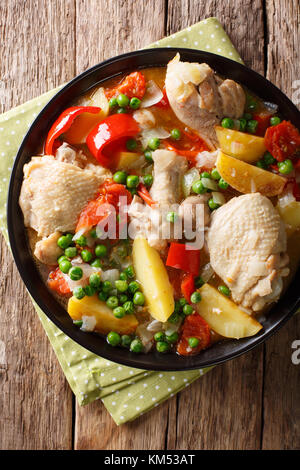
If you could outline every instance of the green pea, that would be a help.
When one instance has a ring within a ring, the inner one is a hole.
[[[265,161],[262,159],[258,161],[257,160],[256,165],[257,167],[263,169],[267,169],[267,165]]]
[[[195,281],[195,287],[199,288],[203,286],[201,285],[204,285],[205,282],[201,276],[197,276],[199,277],[196,277],[194,283]]]
[[[119,292],[123,293],[127,291],[128,287],[128,285],[127,281],[123,280],[116,280],[115,282],[115,286]]]
[[[115,112],[118,114],[125,114],[127,113],[127,109],[122,107],[121,107]]]
[[[96,259],[92,262],[89,264],[93,267],[100,268],[102,268],[102,265],[100,259],[96,258],[98,259]]]
[[[74,258],[77,254],[77,250],[76,247],[69,247],[65,249],[65,255],[70,258]]]
[[[222,178],[220,178],[219,182],[218,180],[218,185],[221,189],[226,190],[228,187],[229,186],[227,182]]]
[[[143,177],[143,181],[145,185],[146,186],[148,187],[152,185],[153,181],[153,176],[150,174],[148,174]]]
[[[106,303],[109,308],[113,309],[117,307],[119,303],[119,301],[117,297],[118,296],[111,296],[107,299]]]
[[[70,279],[74,281],[77,281],[81,279],[83,275],[83,272],[81,268],[77,266],[75,266],[71,268],[68,274],[69,274]]]
[[[127,267],[127,269],[126,267],[124,271],[129,278],[133,278],[135,276],[135,272],[133,266],[131,265]]]
[[[60,256],[59,256],[57,260],[58,264],[63,260],[69,260],[67,256],[65,254]]]
[[[221,206],[212,199],[214,198],[210,198],[208,201],[208,205],[209,207],[212,211],[220,207]]]
[[[117,318],[123,318],[126,314],[126,313],[123,307],[120,306],[113,309],[113,315]]]
[[[257,103],[255,99],[250,95],[247,95],[246,105],[248,110],[255,111],[257,108]]]
[[[181,316],[179,312],[174,311],[170,317],[168,318],[168,322],[173,323],[171,324],[175,324],[178,323],[181,318]]]
[[[179,301],[180,300],[175,300],[174,308],[174,312],[177,313],[179,313],[181,310],[181,305]]]
[[[168,343],[174,343],[178,341],[178,337],[179,337],[177,332],[174,332],[170,335],[166,335],[166,339]]]
[[[143,306],[145,302],[145,298],[143,293],[139,291],[136,291],[133,297],[133,302],[134,304],[139,306]]]
[[[58,238],[60,239],[57,240],[57,244],[60,248],[64,250],[71,244],[72,240],[72,238],[70,241],[70,237],[64,235]]]
[[[130,351],[134,352],[135,353],[140,353],[142,351],[143,347],[142,343],[139,339],[135,339],[131,342],[130,347]]]
[[[207,172],[203,172],[200,174],[200,178],[207,178],[211,179],[211,173]]]
[[[88,262],[92,260],[93,256],[91,252],[87,249],[83,249],[81,252],[81,257],[84,262]]]
[[[81,299],[85,297],[85,292],[83,288],[84,287],[79,286],[77,287],[73,290],[73,294],[77,299]]]
[[[184,298],[180,298],[179,301],[179,305],[180,303],[181,307],[184,307],[187,303],[186,299]]]
[[[59,267],[62,272],[66,274],[69,272],[72,267],[72,265],[70,261],[66,259],[64,259],[59,263]]]
[[[218,289],[220,293],[228,297],[230,296],[230,290],[227,286],[223,285],[219,285],[221,286],[218,286]]]
[[[110,99],[109,102],[109,107],[112,108],[118,105],[118,103],[116,97],[114,97]]]
[[[76,241],[76,244],[82,247],[82,246],[86,246],[87,242],[87,240],[85,236],[81,235]]]
[[[119,303],[123,305],[125,303],[128,301],[128,296],[125,294],[121,294],[119,297]]]
[[[270,118],[270,122],[271,126],[273,126],[277,125],[281,123],[281,119],[277,116],[273,116]]]
[[[124,311],[125,309],[126,314],[132,314],[134,311],[134,305],[132,301],[126,301],[123,305]]]
[[[147,162],[152,163],[153,163],[152,152],[152,151],[148,149],[144,151],[144,155]]]
[[[164,353],[168,351],[170,347],[168,343],[163,341],[160,341],[156,343],[156,348],[159,353]]]
[[[128,139],[126,143],[126,148],[130,151],[134,151],[137,147],[137,141],[135,139],[131,138],[132,139]]]
[[[245,132],[247,125],[247,120],[243,118],[239,119],[239,129],[241,132]],[[250,114],[250,120],[252,116]]]
[[[188,337],[188,343],[191,348],[196,348],[199,344],[199,339],[198,339],[194,337],[190,337],[189,339]]]
[[[221,177],[217,169],[215,167],[211,172],[211,177],[215,180],[220,180]]]
[[[83,322],[82,320],[74,320],[73,323],[74,325],[80,328],[82,326]]]
[[[108,333],[107,338],[107,342],[112,346],[116,346],[120,344],[121,340],[121,338],[119,334],[113,331],[112,331]]]
[[[98,289],[100,288],[101,284],[101,277],[99,273],[94,273],[90,275],[89,279],[89,283],[93,288]]]
[[[245,119],[247,121],[252,119],[252,114],[248,113],[244,113],[242,117],[242,119]]]
[[[107,247],[105,245],[101,244],[100,244],[95,247],[95,254],[98,258],[102,258],[106,256],[107,254]]]
[[[108,293],[103,291],[102,291],[100,292],[99,292],[98,296],[99,300],[106,302],[106,301],[108,297]]]
[[[129,335],[122,335],[121,338],[121,343],[123,347],[129,348],[131,343],[132,339]]]
[[[122,108],[124,108],[129,105],[130,100],[129,99],[125,94],[121,93],[117,96],[116,101],[117,99],[117,104]]]
[[[127,274],[125,273],[127,272],[121,272],[119,278],[120,276],[120,280],[122,280],[126,281],[128,278]]]
[[[194,311],[193,307],[191,305],[187,304],[183,306],[183,311],[184,315],[191,315]]]
[[[148,146],[151,150],[155,150],[159,148],[160,144],[160,139],[156,137],[152,137],[148,142]]]
[[[135,110],[139,108],[141,103],[141,100],[139,98],[135,97],[131,98],[129,105],[131,108]]]
[[[201,301],[201,296],[199,292],[195,291],[196,292],[192,293],[191,297],[190,301],[191,299],[191,303],[197,303]]]
[[[139,290],[140,287],[138,283],[139,282],[133,281],[129,283],[128,288],[129,291],[132,295]]]
[[[166,216],[166,220],[171,223],[175,223],[178,217],[176,213],[174,212],[169,212]]]
[[[221,122],[222,127],[230,129],[233,129],[234,127],[234,120],[230,118],[223,118]]]
[[[171,133],[171,138],[175,140],[179,140],[181,137],[181,131],[179,129],[175,128],[171,130],[170,135]]]
[[[89,233],[90,236],[95,239],[98,238],[97,232],[96,228],[93,228]]]
[[[127,175],[126,172],[122,171],[118,171],[113,175],[113,179],[116,183],[121,184],[125,184],[126,182]]]
[[[166,340],[165,339],[165,333],[162,331],[160,331],[154,334],[154,340],[157,342]]]
[[[84,287],[84,291],[87,296],[93,296],[95,294],[96,290],[95,288],[90,285],[88,285]]]
[[[113,287],[111,282],[107,280],[105,282],[104,280],[102,287],[102,291],[107,293],[111,291]]]
[[[263,157],[263,160],[267,166],[271,166],[270,165],[275,163],[276,161],[276,160],[272,155],[270,152],[266,152]]]
[[[207,191],[202,182],[200,181],[202,180],[197,180],[192,186],[192,191],[196,193],[197,194],[203,194]]]
[[[128,175],[126,179],[126,186],[129,188],[136,188],[138,186],[139,182],[139,177],[136,175]]]
[[[278,165],[278,169],[280,173],[284,174],[288,174],[293,171],[294,168],[293,165],[292,161],[289,159],[287,159],[282,162],[279,162]]]
[[[256,132],[258,124],[258,121],[254,120],[250,120],[247,122],[246,131],[249,133],[254,134]]]

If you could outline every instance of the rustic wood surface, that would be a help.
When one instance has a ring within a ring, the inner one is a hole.
[[[280,332],[263,346],[231,362],[216,368],[182,392],[132,423],[117,427],[100,401],[82,408],[77,405],[36,315],[6,246],[2,238],[1,243],[0,302],[0,346],[6,350],[0,368],[0,449],[284,449],[300,449],[300,380],[299,367],[291,362],[291,343],[300,337],[300,316],[291,320]],[[292,98],[299,75],[299,40],[300,6],[297,0],[234,0],[230,2],[182,0],[11,0],[0,4],[0,77],[6,88],[5,101],[0,111],[4,111],[56,86],[100,61],[116,54],[140,48],[152,42],[210,16],[218,17],[247,64],[270,79]]]

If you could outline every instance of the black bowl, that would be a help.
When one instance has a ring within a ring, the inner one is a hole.
[[[173,354],[162,355],[155,352],[139,355],[120,348],[114,348],[108,345],[103,337],[89,333],[84,333],[74,326],[69,316],[44,285],[29,251],[24,227],[23,218],[18,202],[23,176],[23,166],[35,153],[47,134],[51,125],[61,112],[78,96],[106,79],[141,68],[157,66],[165,66],[179,51],[183,60],[194,62],[207,62],[217,73],[240,82],[263,99],[277,104],[282,115],[300,128],[300,112],[282,92],[263,77],[245,66],[215,54],[188,49],[170,48],[158,48],[129,53],[108,60],[86,71],[71,81],[50,100],[32,124],[20,147],[14,163],[10,181],[7,209],[8,230],[11,247],[15,261],[21,276],[30,294],[47,316],[65,333],[80,345],[97,354],[112,361],[133,367],[152,370],[182,370],[202,368],[224,362],[245,353],[264,341],[279,329],[293,314],[299,308],[300,300],[298,287],[300,278],[298,271],[288,289],[278,302],[272,308],[263,324],[263,330],[254,337],[238,340],[230,340],[218,343],[196,356],[183,357]]]

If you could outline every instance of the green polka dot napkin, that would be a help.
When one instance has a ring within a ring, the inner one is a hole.
[[[121,424],[134,419],[166,400],[208,371],[209,369],[179,372],[152,372],[131,368],[116,364],[99,357],[80,346],[68,337],[53,324],[34,303],[37,312],[68,381],[80,404],[84,405],[100,398],[116,423]],[[55,89],[16,108],[0,116],[0,228],[8,243],[6,223],[6,198],[10,173],[17,150],[28,128],[33,120],[48,101],[59,89]],[[209,18],[171,36],[165,38],[148,47],[188,47],[212,52],[242,62],[241,58],[233,46],[224,30],[216,18]]]

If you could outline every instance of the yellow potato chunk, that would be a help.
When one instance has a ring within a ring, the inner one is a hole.
[[[121,151],[116,154],[117,168],[119,170],[126,170],[133,169],[138,167],[144,162],[144,158],[141,154],[133,152],[127,152]]]
[[[201,295],[201,301],[196,304],[197,312],[204,318],[211,328],[214,331],[224,337],[237,339],[252,336],[262,329],[262,325],[257,321],[242,310],[231,300],[223,295],[215,288],[206,283],[198,290]]]
[[[224,180],[236,190],[244,194],[255,192],[258,192],[265,196],[271,197],[279,194],[282,192],[286,182],[286,179],[280,176],[250,164],[227,155],[221,151],[219,151],[216,166],[219,173]]]
[[[264,142],[264,138],[230,129],[227,129],[220,126],[216,126],[215,128],[220,147],[223,152],[231,156],[239,159],[243,161],[251,163],[255,162],[261,158],[266,151],[266,148]]]
[[[138,325],[138,322],[134,314],[126,315],[120,319],[116,318],[113,314],[112,310],[106,304],[106,303],[98,299],[96,295],[90,297],[86,296],[80,300],[73,296],[68,300],[68,313],[73,320],[81,320],[83,316],[94,316],[96,320],[95,332],[96,331],[103,334],[107,334],[111,331],[115,331],[121,335],[125,334],[129,335],[135,332]]]
[[[147,240],[143,238],[135,238],[133,245],[133,263],[137,279],[142,287],[149,310],[152,317],[161,322],[166,322],[174,310],[174,302],[173,289],[170,283],[167,271],[157,251],[149,245]]]
[[[277,209],[280,215],[283,220],[289,227],[290,232],[292,232],[300,228],[300,202],[294,201],[289,204],[288,205],[283,207],[278,204]]]

